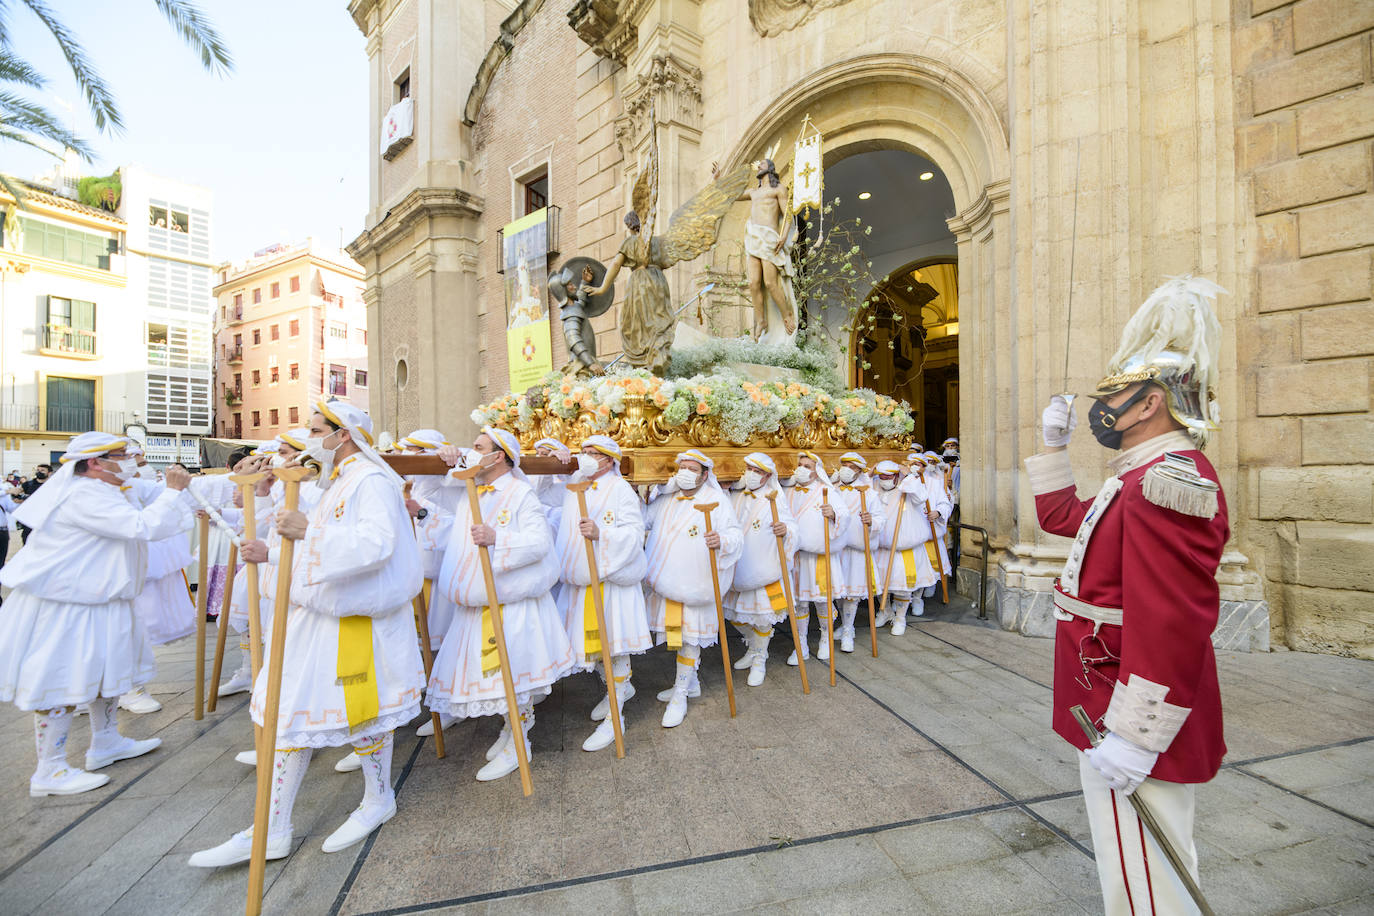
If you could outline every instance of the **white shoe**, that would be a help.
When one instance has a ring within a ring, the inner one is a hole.
[[[681,724],[686,717],[688,692],[674,690],[661,720],[662,728],[673,728]]]
[[[845,627],[841,635],[841,640],[840,651],[851,654],[854,650],[854,633],[850,628]]]
[[[902,616],[894,619],[891,630],[892,635],[897,636],[902,635],[906,629],[906,617],[904,613]]]
[[[138,714],[148,714],[162,710],[162,704],[146,692],[145,688],[139,687],[119,698],[118,704],[119,708]]]
[[[698,679],[694,678],[691,686],[685,695],[689,698],[697,698],[701,696],[701,691]],[[671,687],[659,692],[656,697],[657,701],[662,702],[669,702],[672,698],[676,689]]]
[[[218,688],[217,696],[224,697],[250,691],[252,684],[250,671],[241,668],[235,672],[232,677]]]
[[[632,681],[627,680],[622,684],[617,684],[617,698],[622,708],[624,704],[637,693]],[[591,713],[591,720],[596,721],[602,721],[609,715],[609,694],[603,696]]]
[[[337,762],[334,767],[336,772],[352,772],[361,769],[361,761],[356,752],[357,751],[353,751]]]
[[[361,841],[395,815],[397,809],[393,796],[386,807],[378,805],[370,810],[367,806],[361,806],[349,815],[348,819],[325,840],[321,850],[326,853],[341,851]]]
[[[144,755],[161,746],[161,739],[153,738],[140,740],[118,735],[118,741],[106,748],[88,750],[86,757],[86,769],[92,771],[100,769],[115,762]]]
[[[256,750],[249,750],[237,754],[234,759],[238,763],[252,767],[256,767]]]
[[[765,678],[767,658],[764,654],[758,654],[754,658],[749,670],[747,684],[751,687],[756,687],[762,685]]]
[[[823,637],[820,642],[816,654],[817,660],[825,661],[830,658],[830,645],[828,640]]]
[[[582,744],[582,751],[593,752],[602,750],[614,743],[614,726],[611,718],[606,715],[590,736]],[[624,724],[622,715],[621,726],[623,732]]]
[[[434,725],[433,714],[427,716],[425,722],[417,728],[416,733],[417,737],[429,737],[434,735]],[[439,713],[442,730],[446,730],[459,721],[458,717],[448,715],[444,713]]]
[[[213,848],[196,852],[188,860],[187,865],[194,867],[220,867],[247,862],[250,858],[252,842],[250,829],[235,834],[227,841]],[[273,836],[269,835],[266,852],[266,860],[284,859],[290,852],[292,837],[289,833]]]
[[[55,795],[73,795],[89,791],[105,785],[109,780],[109,776],[104,774],[94,774],[80,769],[65,767],[41,778],[36,774],[30,779],[30,797],[41,797]]]
[[[794,667],[798,667],[799,663],[796,650],[794,649],[787,659],[787,665]],[[807,660],[811,658],[809,651],[803,648],[802,659]]]
[[[515,749],[516,746],[512,735],[511,740],[508,740],[498,754],[479,770],[476,776],[477,781],[485,782],[500,779],[518,769],[518,760]],[[529,744],[526,738],[527,759],[529,759]]]
[[[504,725],[496,741],[489,747],[485,753],[485,759],[489,761],[493,760],[503,752],[510,743],[512,733],[508,725]]]
[[[911,611],[912,615],[916,617],[920,617],[924,616],[925,612],[924,603],[919,608],[915,608]]]
[[[749,647],[739,659],[734,662],[733,666],[734,670],[743,670],[749,668],[752,664],[753,659],[755,655],[755,650]]]
[[[894,614],[889,608],[878,612],[875,622],[875,626],[879,628],[884,627],[894,619]]]

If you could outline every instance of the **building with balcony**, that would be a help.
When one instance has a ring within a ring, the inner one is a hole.
[[[25,207],[17,207],[14,197],[0,190],[0,409],[0,468],[31,473],[35,464],[49,462],[65,452],[71,436],[93,429],[121,433],[128,423],[138,422],[144,408],[146,362],[143,343],[143,306],[131,293],[126,252],[127,222],[113,211],[86,205],[66,195],[69,188],[20,181]]]
[[[214,353],[215,365],[215,433],[220,437],[260,440],[308,423],[313,402],[321,397],[336,397],[369,409],[366,309],[362,297],[362,269],[344,253],[308,240],[300,245],[270,245],[242,262],[221,264],[213,292],[216,300]]]
[[[135,165],[121,168],[122,190],[118,211],[127,223],[128,274],[130,295],[142,306],[140,348],[146,352],[142,421],[148,432],[147,446],[150,460],[159,463],[173,461],[179,450],[183,461],[194,462],[199,453],[198,439],[212,432],[212,357],[214,264],[210,255],[213,197],[208,189],[146,172]]]

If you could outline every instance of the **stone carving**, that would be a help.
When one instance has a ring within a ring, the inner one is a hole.
[[[847,3],[849,0],[749,0],[749,11],[751,23],[760,35],[766,37],[784,32],[800,26],[822,10]]]

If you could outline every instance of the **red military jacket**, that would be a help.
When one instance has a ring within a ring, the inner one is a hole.
[[[1221,701],[1211,637],[1219,615],[1219,589],[1215,577],[1229,533],[1227,509],[1214,468],[1184,433],[1178,430],[1137,445],[1110,462],[1114,473],[1097,500],[1079,500],[1066,452],[1038,455],[1026,461],[1040,526],[1046,531],[1076,539],[1064,574],[1056,583],[1056,636],[1053,711],[1053,730],[1082,751],[1089,743],[1069,710],[1080,703],[1096,723],[1160,754],[1151,777],[1177,783],[1205,782],[1215,777],[1225,753]],[[1101,608],[1121,610],[1120,626],[1071,613],[1084,610],[1073,598]],[[1196,465],[1195,488],[1163,472],[1187,467],[1187,458]],[[1165,465],[1166,452],[1178,456]],[[1214,497],[1207,481],[1217,483]]]

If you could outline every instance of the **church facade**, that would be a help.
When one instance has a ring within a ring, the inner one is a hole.
[[[610,261],[624,238],[622,220],[652,132],[661,155],[658,220],[664,221],[721,169],[757,160],[770,150],[789,182],[793,145],[807,117],[822,136],[827,199],[839,200],[828,219],[865,224],[864,255],[875,278],[895,291],[885,334],[920,325],[923,352],[875,372],[861,331],[839,340],[846,379],[909,399],[918,413],[917,438],[932,447],[947,434],[962,442],[962,521],[988,531],[990,604],[1004,627],[1035,635],[1051,632],[1049,586],[1065,559],[1067,542],[1039,531],[1021,460],[1039,448],[1039,411],[1054,392],[1091,392],[1131,312],[1168,275],[1209,276],[1230,292],[1217,302],[1223,331],[1221,432],[1207,449],[1228,492],[1233,539],[1219,575],[1224,606],[1217,645],[1261,650],[1272,645],[1372,657],[1374,646],[1374,415],[1370,415],[1374,265],[1374,97],[1370,61],[1374,22],[1362,7],[1323,0],[1239,0],[1205,5],[1057,0],[473,0],[352,0],[348,10],[368,40],[373,137],[368,227],[348,248],[366,272],[372,401],[381,429],[435,426],[460,440],[471,435],[470,408],[507,392],[506,315],[498,230],[534,209],[549,206],[548,269],[576,254]],[[710,281],[717,286],[683,318],[724,336],[747,328],[740,203],[711,253],[666,272],[675,301],[684,302]],[[1107,473],[1101,448],[1083,434],[1072,445],[1081,491],[1092,492]],[[981,535],[965,530],[960,589],[976,593]],[[612,359],[619,349],[615,309],[593,320],[599,355]],[[568,358],[555,325],[554,366]]]

